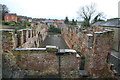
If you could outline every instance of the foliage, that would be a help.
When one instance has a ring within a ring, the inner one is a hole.
[[[100,18],[101,17],[104,15],[102,13],[98,13],[95,17],[94,16],[93,23],[95,23],[99,21],[105,21]]]
[[[0,6],[2,7],[2,20],[4,20],[4,18],[5,14],[9,12],[8,7],[5,5]]]
[[[67,16],[64,21],[65,24],[69,24],[69,20]]]
[[[15,21],[11,21],[9,25],[14,26],[16,26],[16,22]]]
[[[77,21],[74,21],[74,19],[72,19],[71,25],[76,25]]]
[[[27,26],[31,26],[31,23],[29,22],[27,22]]]
[[[3,25],[7,25],[14,26],[20,26],[21,24],[22,23],[17,23],[14,21],[10,21],[12,22],[3,22]]]
[[[32,24],[30,22],[26,21],[22,21],[21,25],[24,26],[30,26]]]
[[[9,25],[11,23],[7,22],[3,22],[4,25]]]
[[[16,23],[17,26],[20,26],[22,24],[20,23]]]
[[[54,25],[50,25],[50,27],[48,31],[50,32],[57,33],[61,33],[61,29],[59,28],[55,28],[55,26]]]

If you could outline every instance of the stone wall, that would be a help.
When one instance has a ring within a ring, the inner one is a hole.
[[[15,55],[14,57],[13,53],[9,52],[4,52],[2,55],[2,68],[1,66],[2,70],[2,78],[24,78],[25,72],[26,71],[21,70],[19,66],[17,65]]]
[[[0,66],[2,66],[2,76],[4,78],[24,78],[24,76],[26,73],[25,69],[23,72],[21,69],[16,60],[15,55],[14,57],[13,53],[10,52],[15,49],[17,48],[15,47],[22,47],[27,48],[31,47],[31,48],[35,47],[39,47],[42,42],[42,40],[43,42],[47,34],[47,25],[43,25],[37,24],[39,25],[33,26],[33,28],[18,30],[17,31],[13,29],[0,29],[1,41],[1,45],[0,43],[1,51],[0,49],[2,56],[1,54],[0,60],[2,61],[2,65],[1,64]]]
[[[113,40],[112,49],[118,52],[120,51],[120,36],[119,38],[120,32],[120,28],[118,27],[111,27],[107,26],[109,27],[99,26],[98,27],[105,30],[106,29],[112,29],[114,31],[114,35]]]
[[[36,50],[14,50],[13,53],[16,57],[17,61],[17,65],[19,65],[19,67],[23,70],[27,71],[28,72],[26,76],[40,76],[44,77],[42,76],[53,75],[58,77],[61,76],[63,78],[77,78],[78,76],[77,72],[78,70],[78,60],[76,56],[76,53],[65,53],[59,57],[60,56],[55,54],[57,53],[53,52],[48,52],[45,50],[37,50],[37,47]],[[59,71],[60,73],[62,75],[59,75]],[[60,62],[60,66],[59,68],[59,64]]]
[[[113,40],[113,31],[104,31],[100,33],[95,33],[94,36],[93,53],[94,52],[92,56],[91,65],[93,66],[90,67],[92,74],[98,77],[110,77],[111,76],[109,71],[107,70],[108,68],[107,60],[108,54],[110,54],[112,46]]]
[[[33,47],[37,48],[40,47],[41,43],[43,42],[47,35],[47,25],[37,24],[39,25],[35,25],[33,28],[29,29],[24,29],[18,30],[18,47],[21,48],[35,48]]]
[[[62,35],[66,42],[69,46],[70,48],[74,49],[79,52],[81,52],[79,53],[85,57],[85,62],[84,69],[90,72],[91,76],[102,77],[106,77],[104,76],[108,77],[110,75],[105,73],[109,70],[106,70],[104,73],[104,69],[108,66],[105,64],[107,64],[106,60],[108,55],[108,53],[110,53],[112,46],[111,46],[113,42],[113,31],[109,30],[103,30],[99,28],[94,28],[80,29],[74,28],[64,27],[62,30]],[[102,74],[103,74],[107,74],[103,76],[103,75]],[[101,75],[101,71],[102,73]]]
[[[2,47],[3,51],[9,51],[14,49],[14,47],[15,49],[17,44],[16,37],[15,30],[11,29],[3,29],[1,30],[2,34],[1,37],[2,35],[1,39],[2,37]]]
[[[23,48],[35,48],[33,47],[37,48],[40,47],[41,43],[43,42],[47,35],[47,25],[41,24],[37,24],[39,25],[35,25],[35,26],[31,28],[23,29],[15,31],[14,29],[2,29],[0,30],[2,33],[2,45],[3,51],[9,51],[15,49],[16,47]]]

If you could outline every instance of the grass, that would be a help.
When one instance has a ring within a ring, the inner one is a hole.
[[[0,24],[0,29],[6,29],[10,28],[10,26]]]
[[[25,29],[26,27],[19,26],[15,26],[5,25],[0,24],[0,29],[13,29],[17,30],[21,29]]]

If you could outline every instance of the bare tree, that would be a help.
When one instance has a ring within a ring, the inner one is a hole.
[[[79,16],[84,19],[84,23],[83,23],[83,26],[85,26],[85,27],[90,27],[90,23],[91,23],[92,19],[94,20],[94,18],[95,18],[95,20],[98,20],[98,18],[102,16],[102,13],[99,13],[96,11],[96,5],[95,4],[87,5],[80,8],[80,10],[78,11],[78,14]],[[95,17],[93,18],[93,17]]]
[[[94,18],[92,21],[92,23],[94,23],[98,21],[105,21],[101,18],[104,18],[105,19],[104,15],[101,11],[101,13],[98,13]]]
[[[2,17],[3,21],[4,19],[5,14],[9,12],[8,7],[6,5],[2,5]]]

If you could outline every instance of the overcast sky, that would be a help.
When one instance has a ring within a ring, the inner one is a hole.
[[[109,18],[118,17],[118,3],[120,0],[0,0],[0,3],[3,4],[7,5],[7,6],[9,9],[11,13],[17,13],[17,15],[21,15],[35,18],[42,18],[59,19],[65,19],[65,18],[67,15],[69,19],[73,19],[71,18],[77,19],[77,17],[79,17],[77,13],[77,12],[81,6],[90,5],[91,3],[95,3],[96,5],[97,10],[100,12],[104,12],[105,16],[109,19]]]

